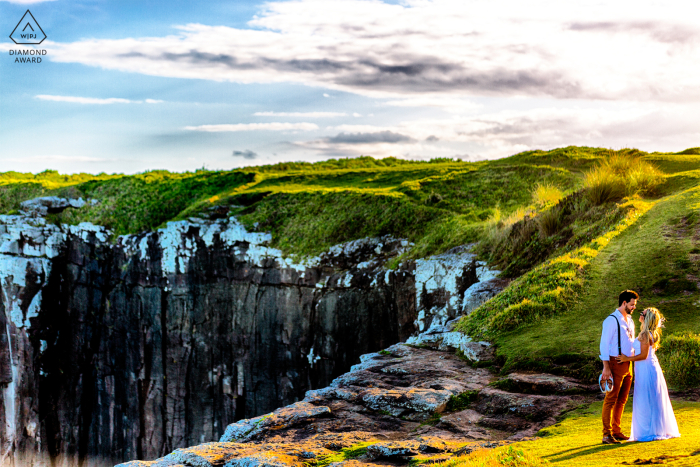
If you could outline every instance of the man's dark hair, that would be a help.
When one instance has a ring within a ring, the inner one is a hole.
[[[619,300],[618,306],[620,306],[625,302],[629,302],[633,299],[639,299],[639,296],[635,291],[631,290],[623,290],[619,295]]]

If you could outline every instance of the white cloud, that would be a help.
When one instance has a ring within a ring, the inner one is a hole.
[[[612,4],[595,0],[577,2],[496,0],[489,2],[453,0],[409,0],[397,5],[371,0],[349,0],[333,2],[322,0],[266,3],[247,29],[195,24],[179,26],[176,34],[162,37],[86,40],[64,44],[48,43],[51,59],[150,75],[252,83],[296,82],[375,97],[408,98],[422,94],[468,96],[545,96],[560,99],[592,99],[646,101],[699,101],[700,95],[697,79],[700,69],[700,16],[687,14],[687,3],[680,0],[666,2],[621,0]]]
[[[417,96],[404,98],[385,102],[385,105],[400,107],[405,107],[428,108],[432,107],[441,109],[453,113],[473,113],[483,108],[483,105],[474,102],[468,99],[453,96],[426,94]]]
[[[124,104],[132,103],[133,101],[127,99],[117,98],[94,98],[71,96],[43,95],[36,95],[35,98],[42,100],[83,104],[94,104],[103,105],[119,103]]]
[[[305,131],[314,130],[319,128],[316,124],[310,123],[283,123],[277,122],[275,123],[221,124],[211,125],[188,126],[184,127],[185,130],[209,132],[230,132],[253,131],[263,130],[272,131],[278,131],[301,130]]]
[[[104,105],[115,104],[140,104],[144,102],[151,104],[163,103],[164,101],[160,100],[148,99],[144,101],[138,100],[132,100],[120,98],[94,98],[74,96],[44,95],[36,95],[35,98],[41,100],[82,104]]]
[[[254,115],[257,116],[284,117],[295,117],[318,118],[323,118],[340,117],[348,115],[342,112],[279,112],[267,111],[265,112],[255,112]]]
[[[409,120],[393,125],[382,126],[360,125],[340,125],[325,128],[328,137],[293,143],[298,147],[327,156],[352,156],[367,154],[379,157],[393,156],[402,157],[439,157],[467,153],[473,158],[498,158],[531,149],[548,149],[571,145],[614,147],[637,147],[648,150],[680,150],[700,140],[700,121],[692,117],[700,110],[696,106],[669,104],[662,112],[649,105],[621,106],[609,109],[574,107],[546,107],[531,109],[499,111],[467,116],[456,116],[441,119],[431,118]]]

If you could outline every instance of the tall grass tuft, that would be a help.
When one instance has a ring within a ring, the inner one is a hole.
[[[541,235],[545,238],[555,234],[562,228],[564,221],[563,210],[561,205],[556,205],[539,214],[536,219]]]
[[[587,190],[587,195],[593,204],[598,205],[611,201],[615,201],[635,194],[649,195],[654,194],[655,190],[664,180],[664,175],[651,164],[632,154],[622,153],[616,153],[611,151],[610,155],[597,166],[585,174],[584,183]]]
[[[532,212],[526,208],[520,207],[505,217],[499,208],[495,208],[493,213],[487,220],[484,229],[484,237],[482,241],[484,247],[488,249],[495,247],[508,239],[513,225],[524,219],[528,216],[532,215]]]
[[[537,206],[541,208],[543,207],[557,204],[563,197],[563,192],[553,185],[548,183],[539,183],[532,192],[533,203]]]
[[[658,355],[661,365],[664,370],[668,383],[671,387],[682,389],[700,387],[700,335],[691,333],[683,333],[669,336],[661,341],[661,348]]]

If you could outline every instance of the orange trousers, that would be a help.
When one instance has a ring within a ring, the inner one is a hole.
[[[612,391],[608,392],[605,397],[602,410],[603,432],[603,436],[620,434],[622,433],[620,424],[623,411],[628,398],[633,376],[631,362],[619,363],[611,356],[609,361],[614,383]]]

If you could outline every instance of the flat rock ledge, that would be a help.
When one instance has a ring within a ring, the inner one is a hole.
[[[329,387],[307,392],[305,399],[266,415],[239,421],[228,426],[220,441],[178,450],[162,458],[150,461],[133,461],[118,465],[124,467],[307,467],[318,464],[335,466],[406,465],[412,460],[438,461],[478,449],[491,448],[535,436],[540,429],[555,423],[559,415],[593,399],[593,389],[572,379],[551,375],[515,373],[501,379],[485,368],[475,368],[453,353],[404,344],[397,344],[377,353],[363,355],[359,364],[333,381]]]

